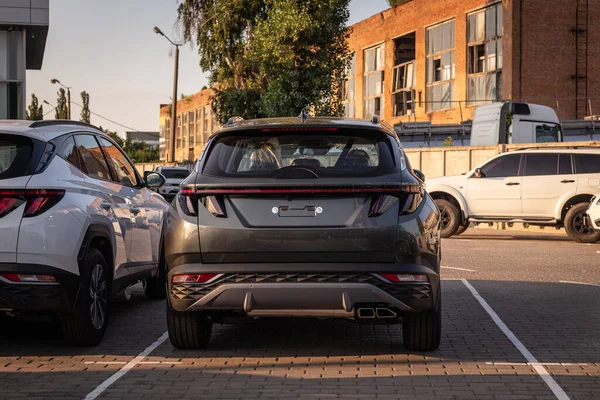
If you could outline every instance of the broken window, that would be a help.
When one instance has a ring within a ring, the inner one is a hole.
[[[342,88],[342,100],[344,108],[344,113],[345,117],[350,118],[355,118],[356,114],[355,109],[355,98],[356,76],[356,57],[354,54],[351,60],[350,65],[347,69],[346,74],[346,80]]]
[[[376,47],[364,50],[364,118],[370,118],[375,115],[380,116],[383,114],[383,96],[385,55],[384,46],[383,44]]]
[[[473,105],[500,100],[501,96],[502,68],[503,59],[502,54],[503,41],[502,36],[503,14],[502,3],[498,3],[476,12],[469,14],[467,18],[467,29],[468,49],[467,53],[468,73],[468,97],[469,105]]]
[[[392,93],[393,97],[394,115],[396,117],[415,114],[415,100],[416,94],[415,90],[416,80],[415,47],[415,33],[411,33],[394,40],[395,50],[395,65],[393,73]]]
[[[427,43],[427,53],[426,74],[427,78],[426,101],[426,110],[429,112],[451,108],[454,100],[455,55],[454,49],[455,45],[455,21],[451,20],[432,27],[428,28],[426,37]]]

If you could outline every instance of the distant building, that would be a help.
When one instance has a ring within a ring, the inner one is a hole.
[[[129,140],[133,143],[142,142],[146,144],[152,148],[158,148],[160,143],[160,139],[159,132],[149,132],[131,131],[129,132],[125,132],[125,140]]]
[[[212,89],[208,88],[187,97],[177,102],[177,113],[175,157],[175,161],[195,160],[200,154],[207,140],[216,129],[218,122],[214,115],[211,104],[214,93]],[[160,161],[172,161],[170,157],[171,129],[171,106],[162,104],[160,108],[159,124],[160,128]]]
[[[26,69],[41,69],[49,26],[49,0],[26,0],[10,1],[2,0],[0,4],[0,119],[25,119],[26,87]]]
[[[590,108],[600,109],[600,65],[597,61],[600,57],[600,1],[530,0],[409,0],[357,23],[351,27],[349,46],[355,55],[343,96],[347,116],[361,118],[378,115],[391,124],[430,122],[436,124],[453,124],[472,119],[477,105],[503,100],[526,101],[553,107],[561,119],[582,119],[590,114]]]

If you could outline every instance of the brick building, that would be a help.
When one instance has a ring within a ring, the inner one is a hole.
[[[561,119],[580,119],[592,114],[590,108],[600,110],[600,63],[592,60],[600,61],[600,0],[408,0],[403,3],[352,25],[349,44],[354,56],[343,95],[346,116],[360,118],[379,115],[392,124],[404,122],[431,122],[437,124],[453,124],[472,119],[476,106],[498,100],[528,101],[553,107]],[[176,156],[177,160],[193,159],[198,156],[214,125],[210,104],[211,89],[207,89],[178,102],[179,123]],[[170,132],[168,105],[161,108],[161,158]]]
[[[476,105],[497,100],[522,100],[547,105],[556,109],[561,119],[582,118],[590,114],[588,99],[600,109],[600,64],[591,62],[600,56],[600,2],[587,0],[410,0],[353,25],[349,43],[355,53],[344,95],[347,116],[365,118],[377,113],[390,123],[430,121],[434,123],[457,123],[471,119]]]
[[[199,156],[208,138],[213,132],[218,121],[214,116],[211,106],[211,98],[214,92],[209,88],[196,93],[177,102],[177,125],[175,153],[175,161],[194,160]],[[170,161],[171,115],[171,105],[161,105],[159,125],[160,129],[160,141],[159,145],[161,161]]]

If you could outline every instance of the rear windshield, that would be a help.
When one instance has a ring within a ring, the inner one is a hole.
[[[224,177],[304,178],[329,177],[377,176],[393,173],[395,169],[391,147],[388,137],[384,133],[371,130],[362,131],[331,128],[331,131],[323,130],[296,133],[285,130],[274,132],[270,130],[245,132],[239,135],[225,136],[217,140],[210,151],[203,174]]]
[[[182,179],[182,180],[188,177],[190,173],[188,170],[178,169],[162,169],[161,174],[167,179]]]
[[[0,134],[0,180],[13,178],[27,175],[30,162],[32,157],[33,145],[31,139],[20,136]]]

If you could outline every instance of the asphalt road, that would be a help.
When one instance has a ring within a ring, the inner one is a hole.
[[[129,301],[122,296],[115,301],[113,318],[106,339],[100,346],[90,349],[67,347],[62,343],[56,326],[50,322],[11,322],[0,327],[0,399],[24,398],[89,399],[93,398],[236,399],[268,398],[445,399],[600,399],[600,245],[583,245],[570,242],[563,235],[532,233],[501,233],[484,230],[470,230],[459,238],[444,241],[443,280],[444,321],[442,344],[438,352],[410,354],[403,351],[400,327],[363,326],[348,322],[323,320],[280,320],[233,326],[215,326],[210,347],[204,351],[176,351],[165,338],[165,302],[146,300],[138,286]]]

